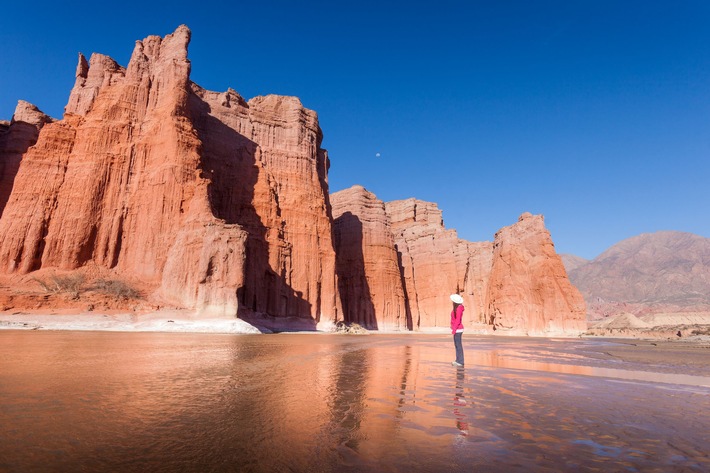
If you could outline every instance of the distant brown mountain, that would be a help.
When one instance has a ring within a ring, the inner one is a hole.
[[[634,313],[664,312],[705,308],[710,308],[710,239],[689,233],[673,231],[661,231],[654,233],[647,233],[621,241],[593,260],[579,265],[579,260],[567,256],[564,260],[570,279],[583,294],[591,314],[601,306],[606,306],[607,315],[618,311],[609,310],[610,304],[617,306],[618,310],[629,310],[630,306],[635,306]]]
[[[573,270],[591,261],[575,255],[569,254],[560,254],[563,264],[565,268],[568,273]]]

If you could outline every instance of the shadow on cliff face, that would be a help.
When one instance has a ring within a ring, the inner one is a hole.
[[[268,186],[268,180],[259,174],[264,171],[257,159],[260,145],[240,134],[210,114],[211,108],[209,103],[193,93],[190,97],[189,104],[194,126],[202,143],[200,167],[204,177],[209,180],[208,195],[214,216],[230,224],[238,224],[247,231],[246,260],[244,271],[244,286],[235,288],[239,306],[237,317],[247,319],[255,316],[292,317],[299,318],[299,330],[315,330],[316,322],[311,314],[311,304],[302,297],[302,293],[290,287],[286,279],[286,261],[280,261],[281,267],[274,270],[269,263],[269,244],[276,244],[288,249],[288,244],[278,236],[276,241],[269,241],[268,234],[279,230],[264,225],[262,215],[279,216],[278,198]],[[278,328],[281,324],[273,324]]]
[[[346,212],[334,220],[334,230],[336,254],[336,270],[345,323],[356,323],[372,330],[378,330],[376,315],[369,286],[367,281],[363,251],[363,225],[359,218],[350,212]]]
[[[403,290],[404,301],[405,309],[406,325],[408,330],[410,331],[414,330],[414,325],[408,289],[407,287],[402,258],[402,253],[399,249],[395,243],[395,247],[397,258],[397,262]],[[419,328],[420,322],[419,317],[417,317],[416,327]]]
[[[2,215],[5,207],[10,197],[13,187],[15,178],[18,172],[22,157],[28,149],[36,143],[39,133],[38,127],[29,123],[17,121],[9,125],[0,125],[0,218]]]

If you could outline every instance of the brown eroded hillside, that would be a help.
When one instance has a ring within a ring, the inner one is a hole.
[[[710,304],[710,239],[689,233],[670,231],[642,234],[625,240],[613,246],[593,260],[569,271],[570,279],[580,290],[587,301],[600,298],[606,301],[637,303],[671,304],[681,306],[691,306],[697,304]]]
[[[589,260],[575,255],[569,254],[560,254],[560,256],[567,272],[569,273],[571,271],[589,262]]]

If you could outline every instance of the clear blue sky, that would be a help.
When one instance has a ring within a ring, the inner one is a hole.
[[[299,96],[305,106],[318,112],[332,164],[329,177],[332,192],[360,183],[384,201],[413,197],[438,203],[448,228],[456,228],[461,238],[473,241],[491,240],[498,229],[511,224],[525,211],[544,215],[558,252],[592,258],[620,240],[646,232],[675,229],[710,237],[710,4],[707,0],[643,1],[602,0],[516,1],[360,1],[356,2],[230,1],[203,0],[199,2],[167,1],[164,7],[141,2],[7,2],[0,17],[0,119],[10,119],[18,98],[31,102],[47,113],[60,119],[73,82],[78,53],[103,52],[126,66],[135,41],[154,34],[164,36],[183,23],[191,27],[192,80],[209,90],[222,91],[231,86],[246,98],[273,93]]]

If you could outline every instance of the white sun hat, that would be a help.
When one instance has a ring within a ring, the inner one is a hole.
[[[454,303],[458,304],[462,304],[463,302],[463,298],[458,294],[452,294],[450,297],[450,298]]]

